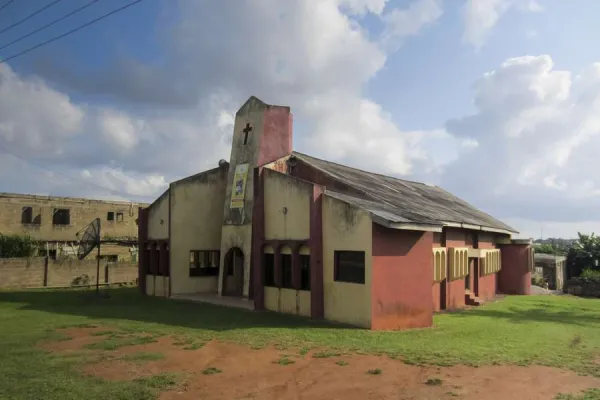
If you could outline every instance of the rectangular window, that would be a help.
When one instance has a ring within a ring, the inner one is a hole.
[[[209,250],[207,251],[192,250],[190,253],[190,269],[189,276],[218,276],[219,272],[219,267],[220,251]]]
[[[115,213],[113,212],[108,212],[107,215],[107,221],[114,221],[114,219]]]
[[[33,222],[33,208],[28,206],[22,208],[22,212],[21,219],[22,224],[32,224]]]
[[[334,251],[334,281],[363,284],[365,283],[365,253],[358,251]]]
[[[116,219],[118,222],[122,222],[124,218],[124,216],[123,212],[117,212],[116,215]]]
[[[53,214],[53,219],[52,221],[53,225],[70,225],[70,210],[68,209],[59,209],[55,208]]]
[[[264,253],[263,256],[263,262],[265,282],[265,286],[275,287],[274,264],[274,254],[270,253]]]
[[[281,254],[281,262],[282,284],[282,288],[293,289],[292,268],[292,254]]]
[[[300,290],[310,290],[310,256],[308,255],[300,255],[301,277],[301,285]]]

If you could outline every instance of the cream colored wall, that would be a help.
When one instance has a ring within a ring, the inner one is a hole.
[[[371,294],[372,252],[372,221],[368,213],[325,195],[323,199],[323,251],[324,311],[325,319],[351,324],[367,328],[371,327]],[[365,284],[359,284],[340,282],[334,282],[334,250],[365,251]]]
[[[264,202],[265,224],[265,237],[267,240],[272,239],[286,239],[307,240],[310,235],[310,203],[312,195],[312,185],[308,183],[266,168],[263,172],[264,176]]]
[[[169,288],[169,277],[146,275],[146,294],[150,296],[166,297],[170,297]]]
[[[226,225],[222,227],[220,271],[220,275],[226,272],[224,268],[224,258],[228,250],[232,248],[237,247],[242,250],[244,258],[244,273],[243,296],[248,296],[249,289],[250,273],[251,247],[252,225]],[[235,283],[233,277],[228,277],[228,287],[231,288]],[[222,278],[220,277],[218,281],[218,292],[222,294]]]
[[[311,313],[311,296],[310,291],[302,291],[291,289],[283,289],[272,287],[264,287],[264,299],[265,309],[272,311],[298,315],[310,317]]]
[[[225,172],[221,170],[211,170],[203,174],[173,183],[170,188],[171,192],[171,229],[170,252],[171,286],[172,294],[201,293],[217,292],[217,283],[218,277],[189,277],[189,251],[194,250],[219,250],[221,240],[222,210],[225,193]]]
[[[169,210],[169,191],[168,191],[157,199],[148,210],[148,239],[168,239]]]

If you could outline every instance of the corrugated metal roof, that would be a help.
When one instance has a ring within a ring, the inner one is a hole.
[[[360,207],[391,222],[444,225],[450,223],[466,224],[518,233],[515,229],[489,215],[439,187],[417,182],[409,181],[361,170],[319,159],[295,151],[293,155],[307,164],[340,181],[364,194],[361,198],[335,192],[328,191],[329,195]]]

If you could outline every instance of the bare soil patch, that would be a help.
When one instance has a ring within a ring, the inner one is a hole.
[[[345,399],[476,399],[503,400],[508,398],[539,399],[551,399],[559,393],[575,393],[594,387],[600,387],[600,379],[578,375],[571,371],[539,366],[492,366],[475,368],[464,366],[442,367],[408,365],[384,356],[348,355],[327,354],[311,352],[301,355],[298,350],[279,350],[272,348],[256,350],[236,344],[212,341],[202,346],[175,346],[173,338],[162,337],[157,342],[124,347],[108,352],[114,356],[83,367],[85,373],[111,380],[127,380],[167,373],[176,373],[183,381],[172,390],[161,393],[160,400],[181,399],[203,399],[207,400],[228,399]],[[75,328],[64,331],[72,340],[46,344],[45,348],[59,352],[79,350],[104,338],[90,335],[95,329]],[[119,358],[139,352],[164,354],[164,358],[141,363],[123,360]]]

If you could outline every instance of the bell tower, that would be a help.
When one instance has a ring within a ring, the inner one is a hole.
[[[234,125],[228,177],[224,208],[224,214],[221,241],[221,257],[218,294],[246,297],[252,294],[250,269],[251,265],[252,233],[253,220],[252,213],[254,202],[254,174],[255,168],[290,154],[292,150],[292,115],[289,107],[268,105],[252,95],[237,112]],[[254,223],[264,223],[264,221],[254,221]]]

